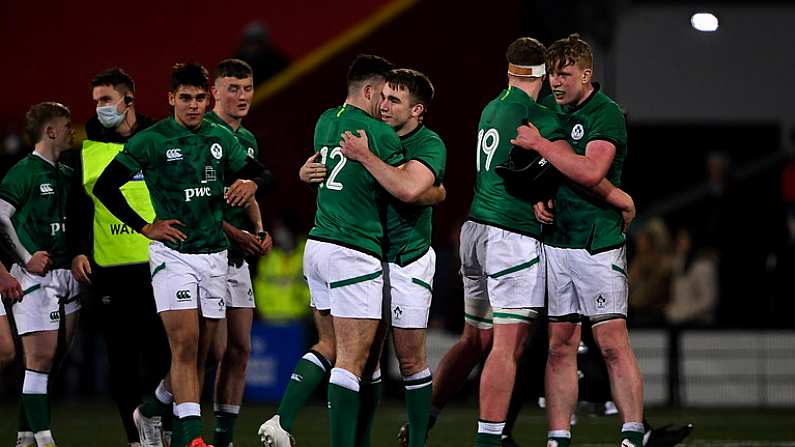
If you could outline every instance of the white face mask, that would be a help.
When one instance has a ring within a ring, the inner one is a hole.
[[[124,100],[122,99],[119,103],[110,105],[97,107],[96,111],[99,122],[106,128],[115,128],[124,120],[127,110],[123,112],[119,112],[117,106]]]

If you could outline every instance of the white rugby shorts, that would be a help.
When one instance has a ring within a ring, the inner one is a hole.
[[[387,282],[388,286],[385,290],[385,298],[389,305],[391,326],[406,329],[423,329],[427,328],[432,296],[432,289],[435,270],[436,255],[433,249],[429,248],[428,252],[418,259],[403,267],[394,263],[388,263],[387,269],[388,275]]]
[[[462,226],[460,240],[461,273],[463,278],[466,318],[467,323],[483,328],[491,327],[492,309],[508,310],[513,309],[527,309],[527,315],[536,313],[529,309],[544,308],[545,280],[545,269],[544,254],[539,241],[531,237],[492,226],[467,220]],[[518,315],[511,315],[510,319],[514,319]]]
[[[584,249],[557,248],[545,245],[544,250],[546,255],[548,275],[548,313],[551,318],[577,314],[589,317],[593,321],[612,316],[627,316],[628,287],[625,246],[593,255]]]
[[[227,277],[227,284],[226,303],[227,307],[238,308],[253,308],[255,307],[251,277],[249,266],[244,260],[240,268],[230,264]]]
[[[349,318],[382,319],[383,287],[384,281],[381,261],[375,257],[356,250],[331,243],[310,239],[306,244],[303,261],[303,271],[311,293],[311,306],[319,310],[330,310],[332,316]]]
[[[158,313],[173,310],[199,309],[203,318],[216,319],[225,319],[228,265],[226,250],[220,252],[207,254],[185,254],[169,248],[160,242],[154,241],[149,245],[151,281]]]
[[[58,331],[60,324],[60,303],[64,303],[64,315],[69,315],[79,310],[81,306],[78,298],[81,288],[69,269],[57,269],[51,270],[44,276],[32,275],[15,263],[10,272],[19,282],[24,294],[22,300],[13,304],[12,309],[17,329],[18,335],[41,331]]]

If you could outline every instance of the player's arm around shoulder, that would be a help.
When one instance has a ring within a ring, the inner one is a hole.
[[[372,136],[376,143],[371,146],[369,134],[364,130],[360,130],[355,134],[349,131],[343,133],[340,145],[345,156],[353,160],[360,162],[384,189],[399,200],[408,203],[415,203],[427,189],[433,186],[436,177],[434,172],[421,162],[413,160],[403,163],[402,147],[395,153],[391,146],[394,142],[387,132],[379,141],[379,134],[374,132]],[[399,143],[400,141],[395,134],[394,139]]]
[[[409,160],[400,168],[417,171],[414,177],[419,179],[414,186],[415,190],[411,202],[422,206],[438,204],[446,199],[446,190],[442,184],[446,167],[447,151],[442,139],[436,133],[430,132],[421,139],[421,140],[411,154],[405,154]],[[433,178],[427,177],[429,173]]]
[[[517,137],[511,140],[511,143],[524,149],[536,151],[547,160],[566,177],[586,188],[590,188],[598,184],[605,176],[612,163],[615,152],[615,146],[596,143],[591,147],[589,142],[584,155],[580,155],[574,152],[570,144],[565,140],[551,141],[543,136],[540,130],[532,123],[527,123],[517,128]]]

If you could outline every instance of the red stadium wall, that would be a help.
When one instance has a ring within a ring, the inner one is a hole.
[[[138,99],[139,109],[158,118],[167,112],[166,92],[170,66],[177,61],[197,61],[210,66],[222,58],[232,55],[239,46],[242,30],[248,23],[258,20],[267,24],[274,45],[292,59],[299,58],[386,4],[390,0],[338,0],[334,2],[318,2],[309,0],[279,1],[240,0],[235,3],[203,0],[191,2],[152,1],[122,2],[103,2],[96,0],[70,2],[36,1],[4,1],[0,8],[0,53],[2,64],[3,105],[0,109],[0,125],[19,124],[29,104],[45,100],[59,100],[74,109],[76,123],[83,123],[94,110],[90,100],[89,81],[99,70],[116,65],[124,67],[135,78],[139,92]]]

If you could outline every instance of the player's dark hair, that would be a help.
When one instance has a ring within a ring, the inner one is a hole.
[[[36,144],[42,139],[43,135],[42,131],[45,125],[55,118],[62,117],[69,118],[71,114],[70,110],[61,103],[53,102],[41,102],[30,107],[26,114],[26,131],[32,144]]]
[[[172,68],[170,83],[170,91],[175,93],[179,86],[191,86],[206,90],[209,90],[209,76],[207,71],[202,65],[194,63],[177,63]]]
[[[546,49],[544,45],[536,39],[529,37],[522,37],[513,41],[509,46],[506,52],[506,56],[507,62],[511,64],[524,66],[539,65],[544,63],[546,58]]]
[[[394,65],[382,57],[368,54],[360,54],[355,57],[349,68],[347,75],[347,84],[349,91],[360,83],[376,77],[385,78],[388,72],[394,68]]]
[[[91,82],[91,87],[103,86],[108,85],[123,95],[130,93],[135,93],[135,84],[131,76],[122,69],[118,67],[112,67],[101,72],[96,75]]]
[[[582,69],[592,68],[593,64],[593,56],[591,46],[579,36],[581,35],[575,33],[554,42],[548,49],[546,59],[548,72],[557,72],[566,66],[575,64]]]
[[[418,104],[422,104],[427,112],[430,107],[434,94],[434,88],[428,77],[424,74],[416,70],[400,68],[402,69],[395,69],[387,73],[385,80],[390,87],[397,90],[407,90],[413,103],[412,105]]]
[[[253,76],[253,71],[250,65],[246,62],[240,59],[230,58],[231,59],[226,59],[219,62],[214,71],[214,79],[217,79],[225,77],[233,77],[237,79],[243,79]]]

